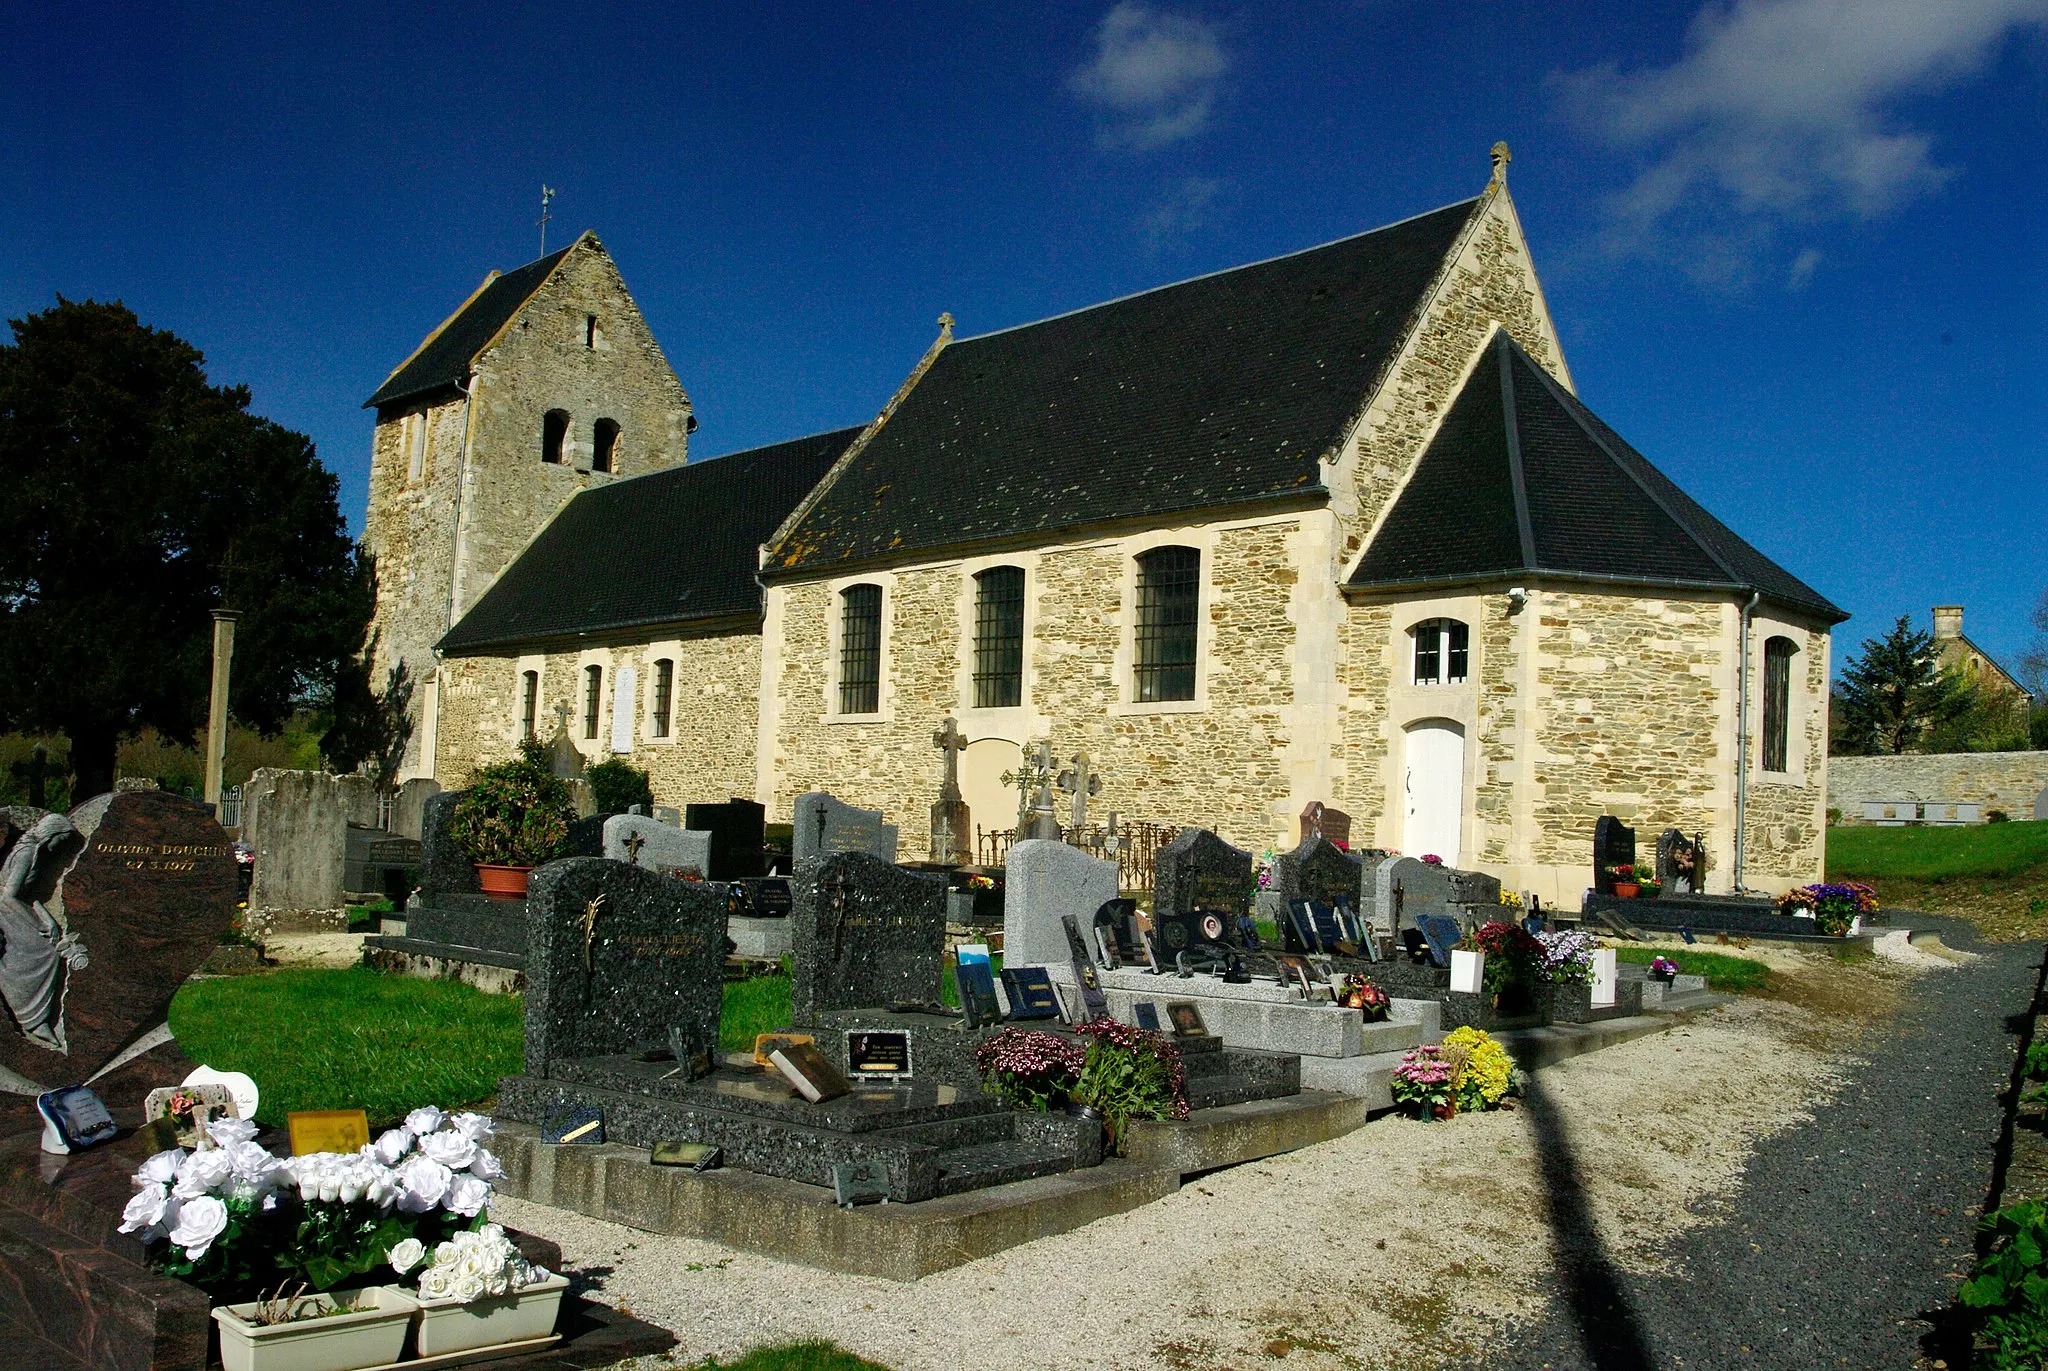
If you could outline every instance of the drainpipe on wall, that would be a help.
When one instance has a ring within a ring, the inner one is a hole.
[[[1732,892],[1739,893],[1745,888],[1747,781],[1749,762],[1750,662],[1748,649],[1753,611],[1760,601],[1760,592],[1754,592],[1741,611],[1738,646],[1739,656],[1738,745],[1736,788],[1736,822]]]

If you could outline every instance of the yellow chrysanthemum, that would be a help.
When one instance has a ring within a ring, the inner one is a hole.
[[[1462,1048],[1468,1054],[1459,1087],[1461,1109],[1493,1108],[1506,1096],[1511,1082],[1512,1062],[1505,1049],[1485,1031],[1469,1026],[1456,1029],[1442,1040],[1445,1049]]]

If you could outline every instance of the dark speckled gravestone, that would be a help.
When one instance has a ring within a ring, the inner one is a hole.
[[[1185,830],[1158,852],[1155,859],[1154,908],[1157,913],[1183,913],[1196,910],[1241,915],[1250,911],[1253,886],[1253,859],[1250,853],[1227,843],[1210,830]]]
[[[1346,903],[1355,910],[1363,907],[1362,885],[1365,871],[1364,863],[1335,846],[1330,840],[1318,835],[1312,835],[1295,849],[1278,857],[1275,864],[1278,888],[1287,899],[1302,899],[1325,904]]]
[[[798,1026],[815,1023],[819,1014],[842,1009],[882,1008],[892,1002],[933,1001],[939,999],[945,936],[947,883],[943,877],[907,871],[865,853],[847,852],[800,862],[794,882],[793,1019]]]
[[[479,889],[473,861],[448,833],[447,828],[455,805],[467,791],[442,791],[428,798],[423,807],[419,886],[422,898],[429,901],[442,894],[473,894]]]
[[[560,1059],[634,1053],[650,1047],[668,1048],[671,1028],[686,1028],[696,1041],[715,1048],[719,1028],[727,905],[724,888],[703,882],[687,882],[619,862],[571,857],[535,871],[527,900],[526,1062],[528,1075],[547,1075],[549,1063]]]

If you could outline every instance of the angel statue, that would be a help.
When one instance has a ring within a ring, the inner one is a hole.
[[[88,954],[76,935],[62,928],[38,896],[61,855],[56,851],[78,837],[73,824],[62,814],[47,814],[21,837],[0,863],[0,995],[16,1025],[34,1044],[68,1054],[62,1014],[63,969],[84,970]]]

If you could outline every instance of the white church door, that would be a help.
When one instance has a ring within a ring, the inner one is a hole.
[[[1406,809],[1401,850],[1404,856],[1419,858],[1427,854],[1439,856],[1445,864],[1456,866],[1461,856],[1465,734],[1460,724],[1439,719],[1419,722],[1406,729],[1405,803]]]

